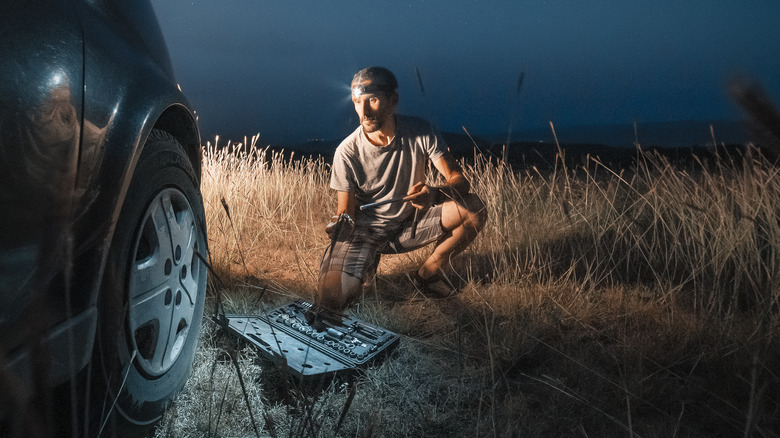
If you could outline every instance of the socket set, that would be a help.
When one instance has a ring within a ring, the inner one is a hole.
[[[306,315],[312,308],[312,304],[298,300],[259,315],[225,315],[227,330],[257,347],[261,355],[273,361],[284,362],[294,376],[304,380],[327,374],[338,374],[348,372],[376,360],[393,349],[399,343],[399,335],[383,328],[367,323],[355,318],[336,315],[320,310],[318,322],[311,326]]]

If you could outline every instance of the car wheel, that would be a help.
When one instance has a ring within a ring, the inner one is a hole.
[[[100,394],[92,394],[99,407],[99,419],[111,418],[112,424],[149,425],[157,421],[174,396],[181,390],[190,372],[202,320],[206,287],[207,269],[198,256],[207,257],[204,210],[197,177],[182,147],[170,134],[155,130],[148,139],[133,175],[116,228],[110,252],[100,304],[99,328],[93,365]]]

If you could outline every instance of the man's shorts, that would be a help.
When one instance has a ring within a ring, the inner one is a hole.
[[[445,231],[441,224],[442,204],[433,206],[424,212],[415,225],[412,219],[406,220],[397,231],[391,234],[386,233],[381,230],[356,227],[351,229],[346,227],[339,231],[335,239],[327,248],[321,262],[320,277],[330,271],[340,271],[358,278],[365,283],[375,275],[381,254],[391,254],[407,252],[421,247],[438,240],[444,235]]]

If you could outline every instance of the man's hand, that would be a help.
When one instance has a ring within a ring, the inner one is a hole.
[[[424,182],[419,182],[410,189],[407,195],[407,199],[410,201],[411,205],[420,210],[430,207],[433,203],[438,192],[438,188],[427,186]]]
[[[325,230],[328,235],[330,235],[337,229],[339,222],[341,222],[346,225],[350,227],[354,227],[354,222],[350,216],[345,213],[340,214],[342,215],[335,215],[331,217],[331,222],[326,225]]]
[[[337,225],[339,216],[334,215],[331,219],[331,222],[326,225],[325,230],[328,235],[332,234],[335,229],[336,225]]]

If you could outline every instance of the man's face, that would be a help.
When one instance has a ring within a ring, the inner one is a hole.
[[[357,114],[365,132],[370,133],[380,130],[394,114],[398,96],[394,94],[389,96],[383,93],[353,93],[352,98],[355,108]],[[370,85],[370,81],[363,81],[359,85]]]

